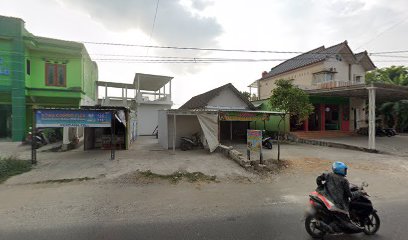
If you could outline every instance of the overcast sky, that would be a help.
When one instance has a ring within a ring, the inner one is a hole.
[[[153,23],[157,0],[12,0],[0,0],[0,14],[22,18],[26,23],[26,28],[35,35],[68,40],[91,42],[105,42],[169,46],[212,48],[288,51],[306,51],[323,45],[328,46],[347,40],[353,51],[380,52],[398,50],[407,50],[408,34],[408,3],[404,0],[374,0],[184,0],[160,0],[153,30]],[[280,62],[213,63],[209,64],[195,63],[184,64],[178,63],[169,64],[124,62],[128,57],[110,55],[130,55],[132,60],[136,56],[207,57],[265,59],[285,59],[295,56],[290,54],[273,54],[220,52],[181,50],[164,50],[130,47],[86,44],[89,54],[98,62],[99,72],[99,81],[132,82],[136,72],[174,76],[173,87],[173,99],[177,107],[195,95],[230,82],[240,90],[249,90],[245,87],[260,77],[262,71],[268,70]],[[390,62],[390,60],[405,58],[381,57],[372,57],[374,62],[379,68],[393,64],[407,64],[407,62]],[[99,59],[121,58],[110,63]]]

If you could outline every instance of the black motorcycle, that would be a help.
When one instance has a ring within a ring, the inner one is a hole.
[[[190,150],[197,147],[198,148],[203,148],[203,146],[200,135],[199,133],[195,133],[191,138],[187,137],[181,137],[180,149],[183,151]]]
[[[349,234],[363,232],[368,235],[372,235],[376,233],[380,226],[380,220],[376,210],[373,207],[372,203],[369,199],[369,195],[363,191],[363,195],[351,201],[349,207],[349,213],[338,208],[325,196],[319,187],[316,191],[312,192],[309,196],[310,207],[306,213],[305,224],[306,231],[314,238],[321,238],[327,234],[341,234],[339,233]],[[351,231],[343,227],[339,222],[339,216],[342,216],[346,218],[360,230],[357,231]],[[369,184],[363,183],[361,187],[351,184],[350,185],[350,189],[352,192],[361,190]]]

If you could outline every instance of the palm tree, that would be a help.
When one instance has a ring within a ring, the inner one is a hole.
[[[404,129],[408,128],[408,100],[399,100],[401,101],[383,103],[379,108],[379,112],[384,116],[384,120],[388,123],[392,122],[392,128],[396,129],[400,129],[401,133]]]

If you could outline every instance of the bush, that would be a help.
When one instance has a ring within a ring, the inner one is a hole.
[[[31,170],[31,162],[29,161],[20,160],[10,157],[8,158],[0,158],[0,183],[1,183],[8,179],[9,177],[23,173]]]

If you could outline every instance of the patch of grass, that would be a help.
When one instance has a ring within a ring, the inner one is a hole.
[[[55,183],[67,183],[75,181],[87,181],[96,179],[97,178],[89,177],[85,177],[81,178],[77,178],[63,179],[48,180],[36,182],[33,184],[38,184]]]
[[[140,171],[138,172],[142,177],[150,179],[159,179],[168,180],[172,183],[177,183],[182,180],[185,180],[191,183],[200,181],[211,182],[216,182],[216,176],[212,176],[206,175],[201,172],[192,172],[192,173],[185,171],[177,171],[171,174],[165,175],[154,173],[149,170],[145,171]]]
[[[4,182],[5,181],[9,178],[15,175],[21,174],[25,172],[27,172],[31,170],[32,166],[30,161],[20,160],[14,157],[9,157],[7,158],[0,158],[0,183]]]

